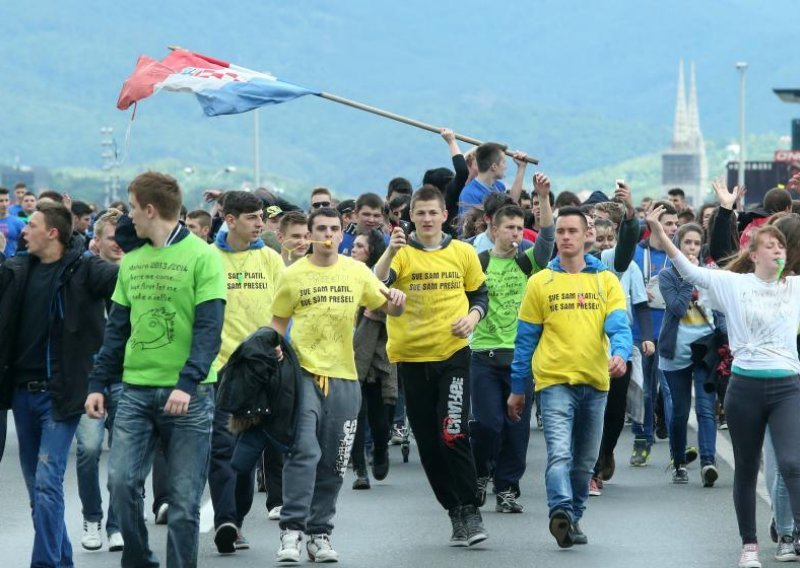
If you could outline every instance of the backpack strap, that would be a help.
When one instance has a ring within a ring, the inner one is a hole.
[[[479,254],[478,256],[482,270],[485,274],[487,270],[490,260],[490,251],[486,250]]]
[[[519,251],[515,258],[516,263],[526,276],[526,277],[530,277],[533,272],[533,263],[530,257],[527,253],[527,251]]]

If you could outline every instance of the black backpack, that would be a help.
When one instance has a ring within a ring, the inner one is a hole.
[[[515,257],[515,261],[526,277],[530,277],[534,270],[533,264],[530,258],[525,251],[520,250]],[[478,255],[483,272],[486,273],[490,260],[490,251],[486,250]]]

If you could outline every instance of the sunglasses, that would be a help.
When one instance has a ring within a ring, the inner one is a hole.
[[[332,206],[330,201],[320,201],[318,202],[312,203],[312,208],[319,208],[328,207]]]

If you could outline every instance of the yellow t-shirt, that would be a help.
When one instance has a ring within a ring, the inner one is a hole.
[[[308,257],[304,257],[286,269],[280,279],[272,307],[274,316],[293,319],[290,335],[291,344],[297,353],[302,367],[311,374],[346,379],[357,380],[353,348],[354,325],[359,307],[364,306],[371,310],[379,309],[387,300],[382,293],[386,288],[364,264],[339,254],[337,263],[328,267],[320,267],[311,263]]]
[[[468,314],[469,303],[465,293],[477,290],[485,279],[477,254],[471,245],[458,241],[451,241],[445,248],[429,251],[406,246],[399,250],[390,265],[398,277],[393,286],[407,294],[406,308],[402,316],[387,319],[388,337],[387,352],[391,362],[421,362],[446,360],[459,350],[468,345],[468,340],[452,335],[451,325],[459,318]]]
[[[223,328],[221,349],[215,361],[215,365],[218,370],[226,363],[233,352],[246,337],[260,327],[270,325],[272,320],[272,303],[279,277],[285,268],[282,259],[275,251],[268,247],[237,252],[227,252],[212,244],[221,257],[224,267],[227,290],[227,301]]]
[[[534,353],[532,365],[536,391],[558,384],[589,385],[599,390],[609,390],[608,355],[609,343],[604,331],[604,325],[607,315],[616,310],[626,311],[625,295],[618,280],[611,271],[571,274],[545,269],[529,279],[520,309],[519,320],[543,326],[541,337]]]

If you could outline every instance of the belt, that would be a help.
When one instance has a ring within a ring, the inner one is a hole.
[[[41,392],[45,392],[49,390],[49,386],[47,381],[31,381],[19,386],[20,390],[25,390],[32,393]]]

